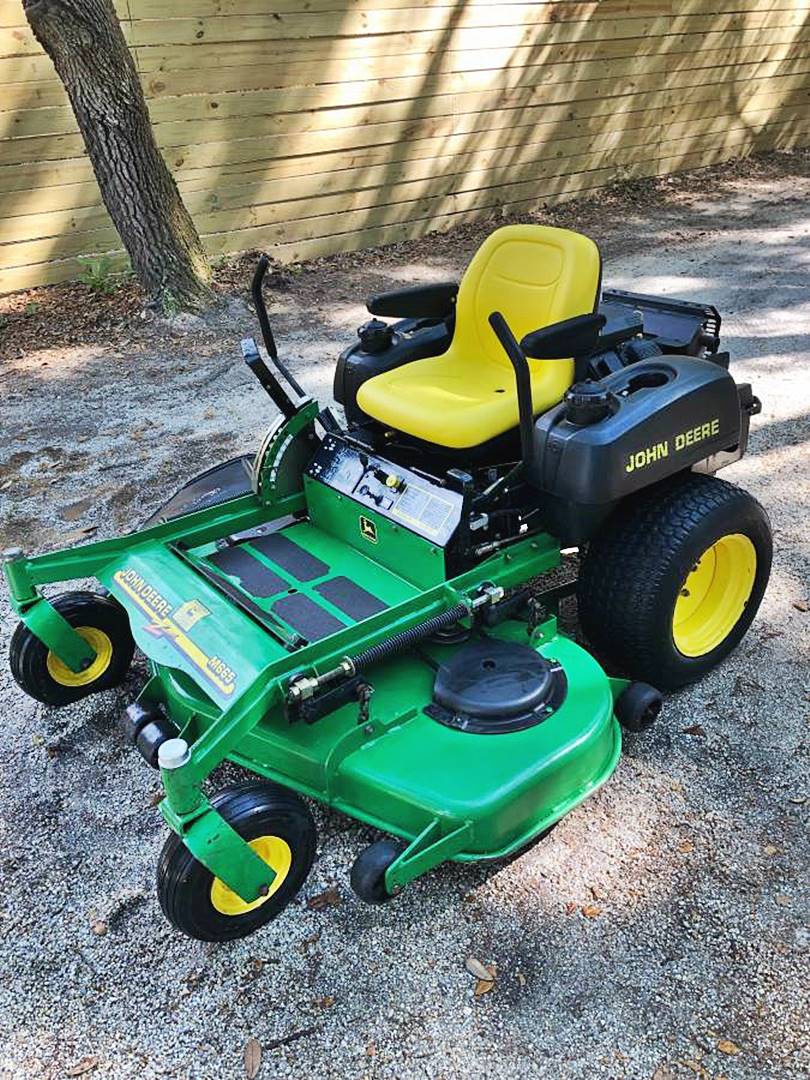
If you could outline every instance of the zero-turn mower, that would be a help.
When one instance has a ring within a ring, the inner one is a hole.
[[[459,283],[422,285],[376,296],[357,342],[339,358],[334,388],[347,424],[306,395],[278,356],[261,293],[267,258],[259,263],[252,289],[268,359],[246,338],[242,355],[280,411],[257,452],[214,467],[186,484],[139,531],[50,554],[10,556],[4,568],[21,622],[12,639],[10,665],[21,688],[48,705],[64,705],[122,682],[137,645],[148,658],[150,677],[123,717],[125,735],[161,774],[165,796],[159,807],[171,831],[158,865],[158,893],[164,912],[181,931],[206,941],[240,938],[279,914],[301,886],[314,859],[316,830],[302,793],[388,834],[359,854],[350,872],[353,889],[365,901],[382,902],[443,861],[503,860],[536,839],[610,777],[620,753],[620,727],[639,732],[657,716],[662,695],[703,675],[734,649],[755,616],[768,580],[772,542],[767,517],[753,497],[712,475],[745,453],[750,417],[761,408],[748,384],[735,384],[719,346],[720,315],[712,306],[602,289],[598,246],[581,234],[554,228],[517,224],[498,229],[483,243]],[[557,604],[574,591],[589,652],[557,629]],[[227,758],[256,774],[258,779],[209,794],[205,780]],[[561,563],[561,547],[581,551],[578,581],[542,580]],[[43,597],[40,585],[94,577],[104,589]]]

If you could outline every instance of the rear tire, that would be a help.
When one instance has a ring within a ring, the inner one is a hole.
[[[647,681],[662,689],[674,689],[698,679],[725,658],[739,643],[757,612],[768,581],[772,557],[772,539],[768,516],[756,500],[743,490],[712,476],[687,473],[645,492],[620,506],[600,535],[590,542],[582,567],[577,591],[581,627],[597,653],[633,678]]]

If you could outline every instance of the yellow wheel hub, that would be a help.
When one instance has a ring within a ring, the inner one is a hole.
[[[108,670],[113,654],[113,645],[109,636],[103,631],[94,627],[76,627],[76,631],[96,653],[95,658],[86,670],[74,672],[52,652],[48,652],[46,663],[48,674],[59,685],[72,688],[85,686],[99,679]]]
[[[757,563],[755,547],[747,536],[735,533],[722,537],[704,552],[685,580],[675,606],[672,628],[674,645],[684,656],[697,657],[711,652],[729,635],[740,618],[753,588]]]
[[[211,904],[218,912],[227,916],[239,916],[251,911],[267,902],[279,889],[288,875],[292,862],[292,850],[284,839],[269,834],[249,841],[249,845],[257,855],[273,869],[276,875],[269,887],[267,894],[252,901],[245,901],[218,878],[213,879],[210,890]]]

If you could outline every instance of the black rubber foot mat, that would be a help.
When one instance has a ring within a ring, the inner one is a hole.
[[[329,573],[329,566],[281,533],[274,533],[269,535],[252,539],[249,544],[294,577],[299,581],[306,582]]]
[[[239,547],[227,547],[208,556],[208,561],[224,573],[238,578],[243,588],[254,597],[261,598],[271,597],[288,590],[289,584],[267,566]]]
[[[321,608],[313,601],[303,594],[291,594],[273,603],[272,610],[290,626],[310,642],[317,641],[345,628],[344,624],[328,612]]]
[[[360,621],[386,609],[388,605],[346,577],[341,576],[322,583],[315,587],[317,592],[332,604],[348,615],[356,621]]]

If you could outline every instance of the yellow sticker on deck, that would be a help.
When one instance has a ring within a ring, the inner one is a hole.
[[[145,628],[147,632],[157,637],[164,637],[193,664],[195,668],[225,696],[233,695],[237,676],[231,667],[218,657],[208,655],[185,633],[210,611],[198,600],[194,599],[184,602],[174,610],[172,604],[140,575],[132,569],[116,570],[114,581],[151,619]]]

